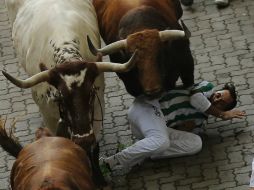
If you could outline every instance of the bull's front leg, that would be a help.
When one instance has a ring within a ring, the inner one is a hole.
[[[63,137],[70,139],[71,135],[70,137],[70,132],[68,131],[68,127],[66,123],[60,119],[58,123],[57,129],[56,132],[56,136]]]
[[[92,167],[93,175],[92,177],[94,182],[98,188],[103,188],[107,186],[107,183],[101,171],[99,164],[99,143],[97,142],[93,149],[90,153],[89,157],[90,157]]]

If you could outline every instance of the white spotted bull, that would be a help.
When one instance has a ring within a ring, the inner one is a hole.
[[[100,171],[98,163],[98,139],[97,134],[101,127],[103,118],[104,106],[104,101],[103,97],[104,89],[104,79],[103,72],[125,72],[129,70],[134,62],[135,54],[125,65],[107,62],[97,62],[99,59],[89,52],[86,36],[90,37],[98,49],[100,45],[100,40],[96,14],[94,8],[89,0],[6,0],[10,15],[13,21],[13,31],[12,36],[17,54],[22,65],[30,78],[23,80],[17,79],[5,72],[2,73],[14,84],[22,88],[32,88],[32,95],[43,117],[45,125],[54,133],[63,136],[67,136],[80,145],[86,150],[92,164],[93,176],[95,183],[99,186],[104,185],[105,181]]]

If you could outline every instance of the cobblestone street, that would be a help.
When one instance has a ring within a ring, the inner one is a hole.
[[[251,163],[254,156],[253,138],[254,134],[254,9],[254,0],[232,0],[229,7],[222,9],[218,9],[212,0],[195,0],[191,8],[183,7],[184,13],[183,20],[192,33],[191,42],[191,47],[195,61],[195,82],[206,80],[212,82],[218,89],[228,82],[234,82],[238,92],[238,109],[246,111],[247,115],[244,119],[236,119],[225,121],[209,116],[204,144],[201,152],[193,156],[155,161],[147,160],[140,166],[136,167],[127,174],[123,171],[114,171],[111,177],[113,185],[113,189],[118,190],[242,190],[248,190],[251,171]],[[128,146],[134,141],[129,128],[126,116],[128,108],[132,104],[133,98],[126,91],[122,83],[114,73],[106,73],[106,79],[105,100],[106,102],[104,124],[101,143],[101,155],[112,155],[123,145]],[[8,118],[7,127],[13,118],[18,118],[14,134],[23,145],[33,142],[35,130],[42,125],[42,119],[37,106],[32,99],[30,89],[21,89],[11,84],[0,72],[0,116]],[[13,75],[23,79],[27,77],[23,69],[19,64],[15,51],[12,45],[10,21],[4,0],[0,0],[0,70],[4,70]],[[15,160],[0,148],[0,190],[9,190],[9,178],[12,165]]]

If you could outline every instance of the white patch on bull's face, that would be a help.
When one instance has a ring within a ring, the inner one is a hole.
[[[71,87],[73,83],[76,83],[78,87],[80,87],[84,81],[84,80],[86,73],[87,69],[85,68],[84,70],[80,71],[80,74],[72,75],[60,75],[63,80],[65,81],[67,87],[71,92]]]

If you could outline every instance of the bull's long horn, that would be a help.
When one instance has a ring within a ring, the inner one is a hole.
[[[134,66],[135,60],[136,59],[138,50],[135,50],[135,51],[132,56],[129,60],[128,62],[124,63],[120,63],[104,62],[95,62],[95,64],[96,64],[99,71],[102,72],[127,72]]]
[[[4,71],[2,71],[3,75],[14,84],[19,87],[22,88],[28,88],[32,87],[37,84],[43,82],[48,81],[49,79],[49,71],[47,70],[48,71],[44,71],[34,75],[31,77],[25,80],[21,80],[14,77]]]
[[[172,40],[185,37],[185,32],[180,30],[163,30],[165,31],[160,31],[159,34],[161,41],[164,42],[170,40]]]
[[[108,55],[116,52],[121,50],[122,49],[126,49],[127,47],[127,43],[126,39],[124,40],[120,40],[112,43],[100,49],[95,48],[89,36],[87,36],[88,45],[90,50],[92,53],[92,54],[96,55],[99,52],[103,54],[101,55]]]

